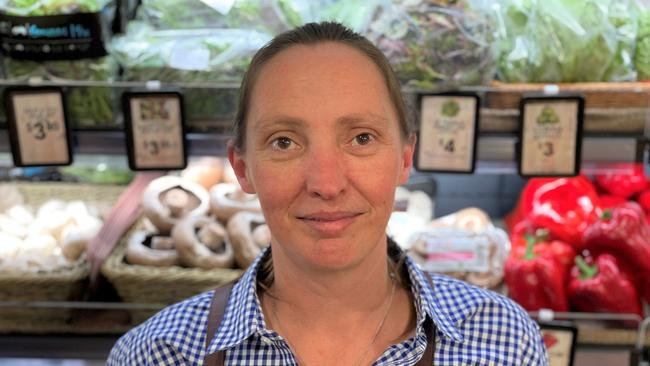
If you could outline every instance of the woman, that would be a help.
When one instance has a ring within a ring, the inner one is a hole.
[[[244,191],[257,194],[273,237],[270,250],[263,253],[232,288],[203,294],[169,307],[120,339],[110,355],[109,365],[197,365],[208,364],[247,365],[431,365],[547,365],[544,347],[537,327],[521,308],[502,296],[441,276],[423,274],[385,234],[397,185],[407,182],[416,140],[409,127],[400,87],[385,57],[368,40],[336,23],[308,24],[277,37],[257,53],[242,84],[240,103],[235,125],[235,139],[228,145],[228,156]]]

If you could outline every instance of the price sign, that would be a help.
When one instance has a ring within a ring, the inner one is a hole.
[[[522,99],[520,109],[521,124],[519,150],[519,173],[523,176],[569,176],[578,175],[580,168],[584,99],[580,97],[555,96],[553,97],[530,97]]]
[[[540,326],[544,343],[548,352],[549,362],[550,366],[572,366],[573,364],[577,334],[577,327],[570,325],[565,325],[549,323],[541,323]]]
[[[418,102],[420,114],[418,144],[415,159],[416,170],[436,172],[472,173],[475,167],[477,130],[479,121],[479,98],[477,94],[461,93],[445,93],[443,94],[427,94],[419,95]]]
[[[165,170],[182,169],[186,166],[187,162],[182,95],[176,92],[128,92],[123,94],[123,109],[125,113],[125,123],[129,161],[129,165],[132,170]]]
[[[4,97],[11,147],[15,166],[44,166],[67,165],[72,164],[72,154],[65,108],[64,95],[60,88],[45,87],[35,88],[9,88],[5,90]]]

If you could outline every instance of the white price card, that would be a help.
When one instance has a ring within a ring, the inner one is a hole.
[[[443,94],[425,94],[418,96],[420,114],[418,144],[415,159],[415,168],[422,171],[463,173],[472,173],[475,167],[476,149],[476,143],[478,124],[480,99],[477,94],[461,93],[447,93]]]
[[[543,340],[548,353],[549,362],[550,366],[572,366],[574,359],[577,334],[577,329],[575,326],[567,325],[545,324],[541,322],[540,327]]]
[[[59,88],[45,87],[22,87],[20,88],[9,88],[5,90],[4,96],[11,147],[15,166],[44,166],[67,165],[72,163],[71,147],[63,91]]]
[[[160,91],[162,92],[127,92],[123,94],[123,105],[125,113],[125,124],[127,136],[127,143],[129,154],[129,165],[132,170],[165,170],[182,169],[186,166],[187,162],[182,95],[176,92]]]
[[[556,96],[558,97],[531,97],[522,99],[520,110],[521,128],[520,127],[519,160],[518,164],[520,176],[570,176],[577,175],[580,170],[583,115],[584,101],[582,97]]]

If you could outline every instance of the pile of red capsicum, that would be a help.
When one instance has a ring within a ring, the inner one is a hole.
[[[593,181],[585,176],[554,178],[536,178],[529,180],[521,194],[518,205],[506,218],[506,225],[509,230],[512,250],[505,264],[505,279],[509,296],[528,310],[551,309],[557,311],[573,311],[627,313],[643,316],[642,301],[650,304],[650,225],[648,218],[650,211],[650,185],[640,164],[623,166],[593,177]]]

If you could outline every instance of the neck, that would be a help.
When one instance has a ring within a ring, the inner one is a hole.
[[[299,319],[301,323],[308,324],[312,327],[330,327],[339,330],[341,325],[354,324],[356,320],[366,320],[369,313],[381,310],[390,294],[392,283],[389,274],[385,241],[359,263],[349,268],[332,271],[322,271],[310,269],[295,263],[284,253],[280,247],[273,247],[273,255],[274,281],[269,295],[275,298],[278,306],[291,311],[292,318]]]

